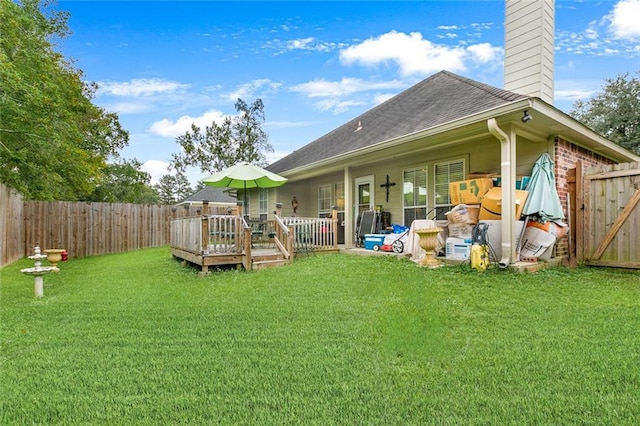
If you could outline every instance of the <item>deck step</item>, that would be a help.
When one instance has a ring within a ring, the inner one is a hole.
[[[284,259],[275,259],[271,260],[268,260],[254,261],[252,265],[252,269],[255,270],[264,269],[274,267],[283,266],[289,264],[288,260]]]

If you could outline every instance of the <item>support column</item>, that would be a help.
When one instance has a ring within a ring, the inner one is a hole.
[[[355,232],[354,227],[354,201],[352,173],[350,167],[345,167],[344,172],[344,203],[345,241],[345,248],[352,248],[354,245],[354,236]]]

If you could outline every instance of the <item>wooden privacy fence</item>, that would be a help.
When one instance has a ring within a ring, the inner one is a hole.
[[[578,200],[578,205],[584,205],[582,224],[576,221],[578,235],[583,234],[583,242],[578,237],[577,246],[578,260],[593,265],[632,268],[640,268],[640,162],[605,166],[591,167],[584,172],[582,191],[577,191],[578,198],[583,192],[584,200]],[[580,230],[580,224],[585,228]]]
[[[22,196],[4,185],[0,183],[0,267],[13,262],[25,256],[24,243],[24,231],[23,210],[24,202]]]
[[[38,245],[43,249],[52,248],[65,248],[71,258],[110,253],[124,252],[136,249],[165,245],[169,243],[169,230],[172,213],[170,206],[141,205],[118,203],[71,202],[50,201],[30,201],[25,203],[24,211],[25,233],[25,249],[29,250]]]
[[[79,257],[128,251],[143,248],[162,246],[170,244],[170,223],[172,219],[200,214],[200,208],[196,206],[181,207],[114,203],[74,202],[58,201],[24,201],[21,195],[0,184],[0,267],[32,254],[34,246],[39,245],[42,249],[63,248],[67,250],[70,257]]]

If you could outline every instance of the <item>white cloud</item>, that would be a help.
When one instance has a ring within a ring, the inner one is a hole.
[[[273,152],[269,152],[265,153],[266,160],[268,164],[271,164],[283,158],[291,153],[291,151],[275,151]]]
[[[597,80],[582,80],[578,81],[572,80],[558,80],[555,82],[554,99],[557,101],[569,101],[573,102],[582,99],[586,99],[592,96],[597,90],[598,85],[602,83]]]
[[[640,0],[621,0],[616,4],[611,12],[607,17],[610,22],[610,26],[609,28],[615,37],[620,39],[635,38],[640,37]]]
[[[198,117],[193,117],[186,115],[179,118],[174,122],[168,119],[157,121],[152,124],[148,131],[151,133],[164,137],[170,137],[174,138],[184,134],[191,129],[192,123],[203,129],[207,126],[211,126],[212,122],[220,123],[224,120],[225,115],[219,111],[211,110]]]
[[[373,90],[388,89],[404,87],[404,84],[396,80],[384,82],[378,82],[354,78],[344,78],[338,81],[315,80],[308,82],[293,86],[289,90],[300,93],[312,98],[319,97],[337,97],[349,95],[359,92]]]
[[[316,40],[312,37],[308,37],[308,38],[293,40],[287,42],[287,47],[290,49],[309,49],[312,43]]]
[[[152,105],[147,103],[133,102],[121,102],[115,103],[105,106],[107,110],[116,112],[120,114],[136,114],[148,112],[152,109]]]
[[[115,96],[147,96],[159,93],[170,93],[187,90],[190,85],[168,80],[160,79],[134,79],[127,82],[115,82],[107,81],[98,83],[100,94]]]
[[[281,87],[281,83],[272,82],[270,79],[257,79],[248,82],[240,86],[234,91],[228,94],[227,97],[230,101],[236,102],[235,101],[240,98],[250,103],[253,98],[261,96],[256,96],[256,93],[262,91],[263,94],[275,92]]]
[[[467,67],[465,62],[469,60],[481,63],[494,60],[499,57],[501,50],[486,43],[465,47],[436,44],[423,38],[422,34],[415,32],[408,34],[392,31],[377,37],[368,39],[359,44],[351,46],[341,51],[340,60],[345,64],[359,64],[371,67],[389,63],[394,63],[398,66],[400,74],[404,76],[429,74],[444,69],[455,72],[465,71]]]
[[[263,126],[263,128],[268,129],[276,129],[295,128],[308,127],[313,125],[317,123],[306,121],[266,121]]]
[[[156,160],[148,160],[141,165],[141,170],[150,174],[151,176],[151,184],[157,184],[162,176],[167,174],[175,174],[174,170],[170,173],[169,170],[169,163],[164,161]]]
[[[284,41],[278,39],[268,40],[262,47],[274,50],[276,55],[280,55],[294,51],[303,51],[327,53],[343,48],[347,46],[345,43],[340,43],[321,41],[313,37],[306,37],[308,38],[303,38]]]
[[[327,98],[319,101],[315,105],[322,111],[331,111],[335,114],[343,113],[354,107],[363,106],[367,104],[363,101],[347,100],[342,100],[338,98]]]
[[[501,60],[503,51],[502,48],[493,46],[489,43],[482,43],[480,44],[472,45],[467,47],[466,50],[471,54],[471,58],[474,62],[481,63],[486,63],[499,61]]]
[[[316,108],[322,111],[331,111],[336,114],[344,112],[352,108],[374,104],[375,105],[379,103],[375,95],[371,95],[370,92],[384,90],[395,90],[402,89],[408,86],[407,82],[403,82],[398,80],[384,81],[375,81],[352,78],[343,78],[338,81],[315,80],[290,87],[291,91],[299,93],[309,98],[318,99],[315,104]]]
[[[396,93],[389,93],[385,94],[379,94],[374,96],[374,101],[375,105],[378,105],[386,101],[394,96],[395,96]]]
[[[558,101],[575,101],[581,99],[585,99],[590,97],[593,95],[594,91],[586,89],[568,89],[562,90],[555,90],[554,95],[554,99]]]

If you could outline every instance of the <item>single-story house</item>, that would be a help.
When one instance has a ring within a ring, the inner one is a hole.
[[[202,208],[203,201],[207,201],[209,212],[214,213],[224,214],[230,209],[235,209],[237,205],[237,199],[235,195],[235,190],[205,186],[188,197],[176,204],[176,207],[179,207],[195,209]]]
[[[554,161],[558,194],[564,207],[567,200],[567,170],[575,167],[575,160],[582,160],[584,166],[639,161],[639,157],[604,138],[553,106],[553,2],[507,2],[506,12],[504,88],[498,88],[446,71],[436,73],[269,166],[269,170],[289,179],[281,188],[253,191],[250,195],[249,211],[252,216],[273,212],[276,202],[282,202],[284,215],[293,213],[291,199],[296,198],[298,216],[323,217],[330,213],[332,206],[337,206],[344,231],[343,242],[347,248],[353,246],[357,219],[360,211],[378,206],[390,215],[391,222],[408,226],[415,219],[442,218],[453,207],[449,194],[449,183],[466,179],[473,174],[499,174],[502,182],[502,205],[514,205],[516,176],[530,174],[534,163],[542,153],[548,153]],[[501,229],[502,249],[512,263],[516,258],[515,211],[503,208]]]

